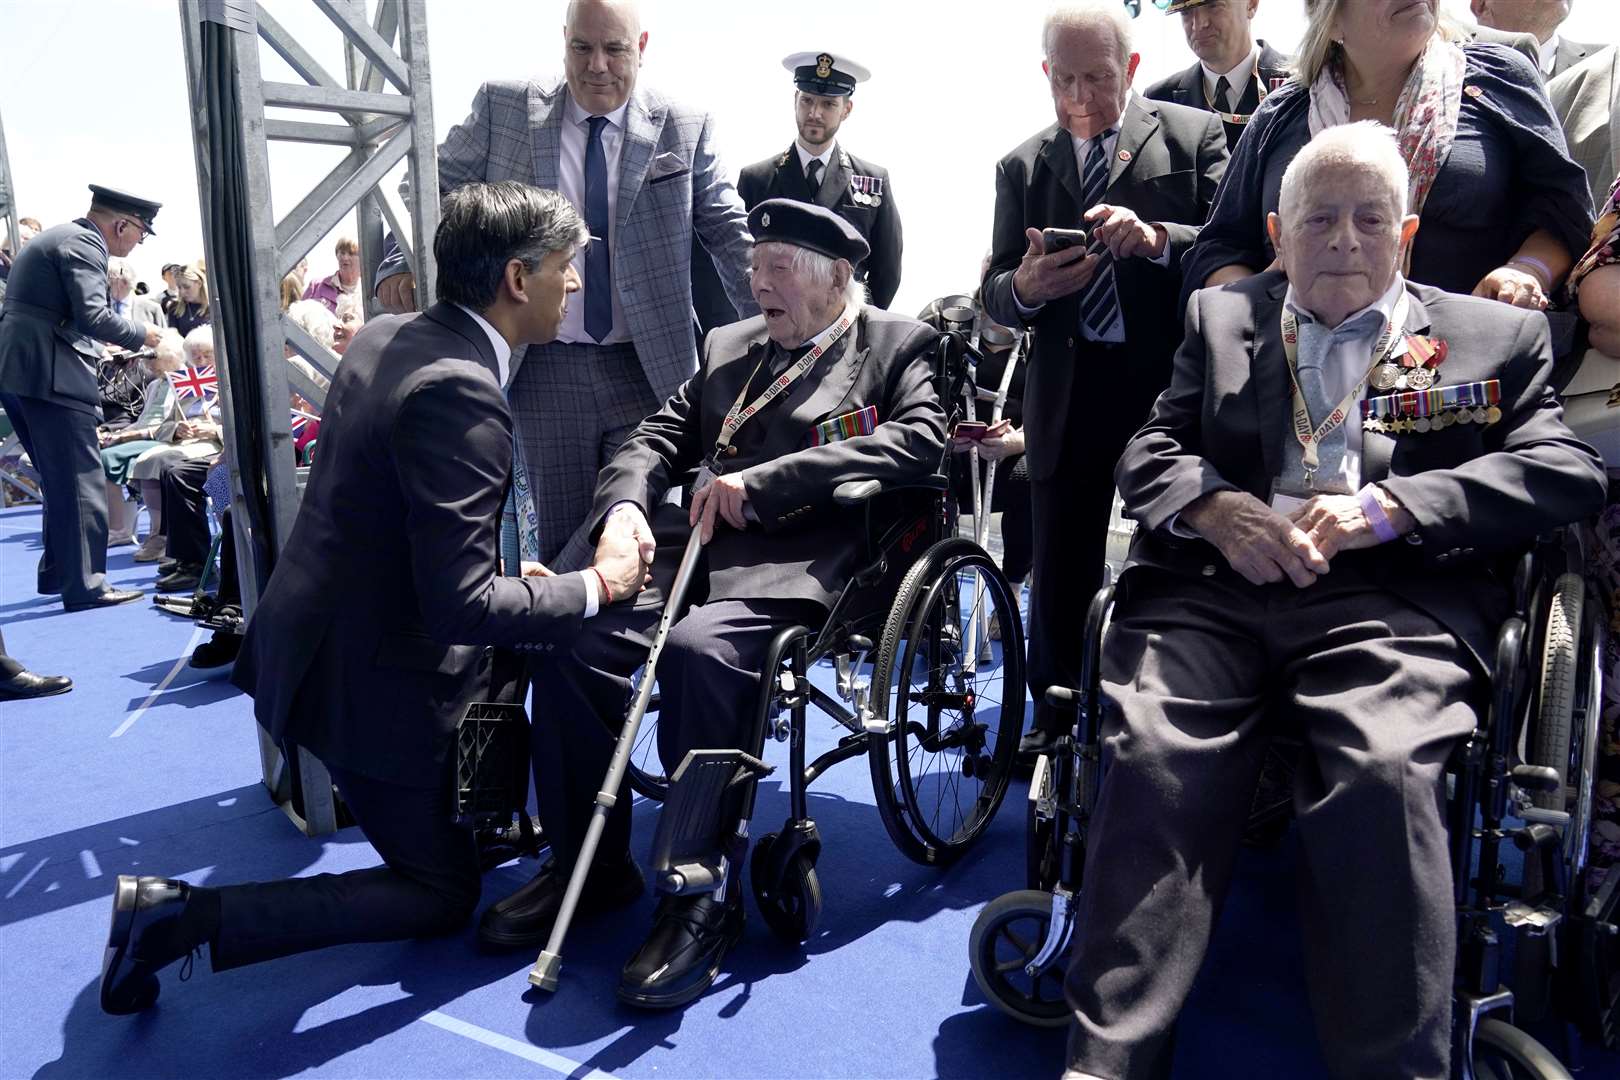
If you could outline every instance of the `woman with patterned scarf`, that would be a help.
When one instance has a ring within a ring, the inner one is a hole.
[[[1585,245],[1593,214],[1584,172],[1567,154],[1565,140],[1534,66],[1509,46],[1465,40],[1467,33],[1437,12],[1438,0],[1306,0],[1307,25],[1292,79],[1264,101],[1236,147],[1203,233],[1183,261],[1184,293],[1254,274],[1275,258],[1265,233],[1265,214],[1276,209],[1282,173],[1297,152],[1321,129],[1351,121],[1374,120],[1394,128],[1409,167],[1411,210],[1423,219],[1404,268],[1407,278],[1450,291],[1483,296],[1526,307],[1545,308]]]

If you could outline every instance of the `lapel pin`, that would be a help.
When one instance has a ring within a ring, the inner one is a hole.
[[[1118,152],[1118,159],[1122,162],[1129,162],[1132,158],[1131,152],[1127,149],[1120,149]]]
[[[1483,96],[1483,91],[1478,85],[1469,85],[1464,87],[1464,92],[1470,96],[1477,99]]]

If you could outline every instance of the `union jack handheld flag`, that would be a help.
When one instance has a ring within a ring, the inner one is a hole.
[[[178,398],[212,398],[218,396],[218,378],[215,366],[211,364],[198,367],[187,366],[166,375]]]

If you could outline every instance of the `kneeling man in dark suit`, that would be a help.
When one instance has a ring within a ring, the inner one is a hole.
[[[1108,765],[1087,857],[1066,991],[1075,1016],[1068,1075],[1119,1078],[1168,1074],[1173,1025],[1198,972],[1225,892],[1262,759],[1263,717],[1282,716],[1305,742],[1293,792],[1301,845],[1299,893],[1306,968],[1323,1056],[1337,1076],[1447,1077],[1456,926],[1443,811],[1445,760],[1486,704],[1493,634],[1509,610],[1508,583],[1493,572],[1502,557],[1548,529],[1597,513],[1604,501],[1604,472],[1593,451],[1572,436],[1547,381],[1553,358],[1544,316],[1405,282],[1399,267],[1419,220],[1406,212],[1407,172],[1390,130],[1366,122],[1327,129],[1290,164],[1269,229],[1284,268],[1194,295],[1169,386],[1123,455],[1115,476],[1128,512],[1141,523],[1102,653]]]
[[[433,246],[439,269],[438,302],[423,313],[374,319],[354,337],[328,395],[318,456],[292,534],[248,626],[233,681],[254,696],[257,719],[279,740],[288,739],[320,757],[383,867],[269,883],[202,888],[158,877],[118,877],[100,992],[104,1010],[124,1014],[149,1007],[159,994],[158,970],[207,943],[215,971],[333,944],[399,939],[452,931],[465,924],[480,897],[480,868],[473,835],[451,823],[454,727],[469,701],[487,700],[493,645],[535,651],[565,648],[600,607],[639,591],[646,575],[636,543],[616,532],[602,538],[593,568],[563,576],[503,576],[497,561],[497,526],[511,476],[512,420],[502,393],[513,348],[553,339],[578,280],[569,262],[589,238],[579,213],[556,192],[506,182],[462,186],[446,198]]]
[[[555,857],[530,884],[486,911],[479,935],[489,945],[537,948],[547,941],[628,704],[629,676],[646,661],[657,618],[691,528],[701,528],[706,542],[690,608],[671,629],[658,665],[660,757],[670,774],[693,748],[752,749],[763,656],[776,632],[792,624],[820,626],[864,551],[863,513],[834,505],[836,486],[860,478],[900,485],[932,473],[942,458],[946,418],[931,377],[936,333],[920,322],[863,305],[864,291],[852,275],[869,248],[853,226],[823,206],[779,199],[762,202],[748,216],[754,247],[751,288],[764,314],[711,332],[699,371],[625,441],[601,474],[589,520],[600,537],[626,536],[658,547],[652,585],[631,604],[615,604],[583,629],[569,652],[541,653],[531,674],[535,688],[534,754],[540,814]],[[694,999],[712,983],[744,920],[736,871],[716,894],[664,899],[648,939],[624,967],[618,991],[621,1000],[645,1007],[673,1007]],[[631,799],[622,794],[612,809],[586,885],[585,910],[599,912],[639,896],[643,879],[629,853]],[[667,503],[665,496],[700,464],[704,469],[688,510]],[[724,809],[728,832],[742,829],[740,797]]]

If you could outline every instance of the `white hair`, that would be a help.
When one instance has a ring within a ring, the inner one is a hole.
[[[1130,22],[1118,0],[1079,0],[1074,2],[1056,4],[1049,9],[1042,26],[1042,41],[1043,55],[1048,61],[1052,58],[1057,38],[1063,31],[1084,28],[1095,28],[1100,24],[1113,33],[1116,42],[1119,64],[1123,70],[1133,52]]]
[[[289,306],[286,316],[318,342],[328,349],[332,348],[335,340],[334,335],[335,318],[331,311],[319,300],[300,300]]]
[[[184,363],[185,345],[184,340],[178,331],[171,328],[163,332],[154,350],[155,358],[161,358],[168,357],[179,363]]]
[[[807,248],[778,241],[768,241],[758,246],[763,249],[772,244],[780,244],[791,249],[790,271],[797,277],[801,277],[812,287],[831,289],[835,280],[835,267],[840,262],[850,265],[846,260],[839,260]],[[851,266],[844,288],[843,301],[845,307],[857,312],[866,304],[866,287],[857,278]]]
[[[211,326],[204,324],[195,328],[185,336],[184,341],[185,350],[188,356],[196,351],[205,348],[213,351],[214,341]]]
[[[346,293],[341,293],[336,302],[336,316],[340,321],[344,318],[346,311],[353,314],[364,321],[364,307],[358,290]]]
[[[134,266],[126,259],[114,256],[108,259],[107,270],[109,280],[124,280],[132,285],[137,281],[137,275]]]
[[[1407,214],[1409,177],[1406,163],[1400,152],[1394,130],[1375,121],[1368,120],[1334,126],[1322,131],[1297,153],[1284,172],[1279,196],[1278,213],[1284,224],[1291,222],[1301,199],[1320,174],[1346,169],[1374,171],[1382,180],[1401,216]]]

